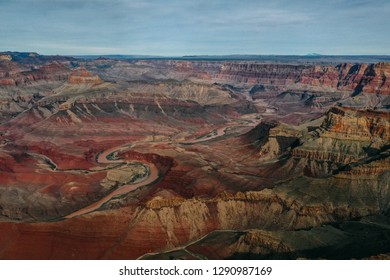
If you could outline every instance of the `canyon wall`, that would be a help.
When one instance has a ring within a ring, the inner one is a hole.
[[[285,86],[298,85],[304,88],[311,89],[318,88],[323,90],[344,91],[351,91],[357,94],[361,92],[386,95],[390,95],[390,63],[379,63],[370,65],[360,64],[362,65],[342,64],[335,66],[281,65],[275,64],[239,63],[227,63],[223,64],[220,70],[216,75],[216,78],[221,80],[232,81],[243,83],[258,84],[274,86]]]

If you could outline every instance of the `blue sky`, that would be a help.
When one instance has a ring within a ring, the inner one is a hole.
[[[182,55],[270,54],[292,54],[303,55],[308,53],[335,54],[383,54],[390,55],[390,0],[382,0],[253,0],[103,0],[0,0],[0,51],[12,50],[19,51],[34,51],[44,54],[109,54]]]

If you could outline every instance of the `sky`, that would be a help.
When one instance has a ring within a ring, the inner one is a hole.
[[[0,0],[0,51],[29,51],[44,54],[76,55],[117,54],[154,55],[168,56],[249,54],[304,55],[310,53],[317,53],[327,55],[390,55],[390,0],[193,0],[189,1],[185,0]]]

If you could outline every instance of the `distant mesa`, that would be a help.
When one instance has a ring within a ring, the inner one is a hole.
[[[72,84],[87,84],[85,83],[94,84],[98,84],[102,83],[102,81],[98,75],[94,75],[89,72],[83,67],[80,67],[75,70],[71,72],[70,76],[69,74],[68,82]]]
[[[313,57],[320,57],[323,55],[316,53],[309,53],[304,56]]]
[[[12,60],[12,56],[7,54],[0,54],[0,60],[11,61]]]
[[[8,51],[6,52],[0,52],[0,60],[12,60],[16,61],[25,59],[32,58],[42,57],[44,56],[40,56],[38,53],[32,52],[12,52]]]

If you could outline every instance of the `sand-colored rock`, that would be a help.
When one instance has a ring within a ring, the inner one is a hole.
[[[71,72],[68,78],[68,82],[72,84],[80,84],[87,83],[94,84],[98,84],[102,83],[102,81],[99,77],[98,75],[94,75],[87,71],[84,67],[81,67]]]

